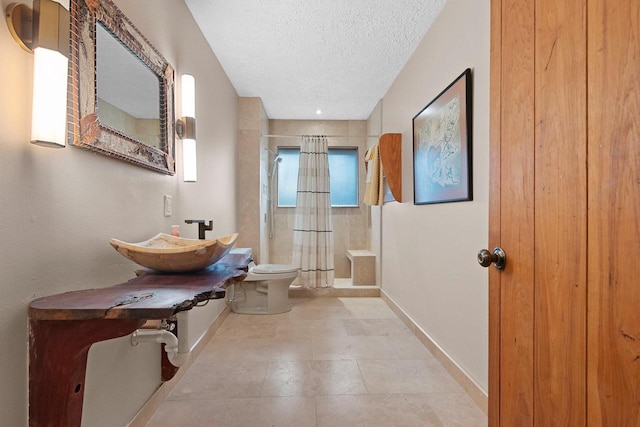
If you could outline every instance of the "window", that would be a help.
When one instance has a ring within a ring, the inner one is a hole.
[[[343,207],[347,206],[358,207],[358,151],[356,147],[350,148],[329,148],[329,154],[328,158],[329,162],[331,198],[331,205],[337,207]]]
[[[358,207],[358,147],[330,147],[328,151],[331,197],[331,206],[336,207]],[[278,164],[278,207],[294,207],[296,203],[297,183],[300,151],[299,147],[278,147],[278,154],[281,160]]]

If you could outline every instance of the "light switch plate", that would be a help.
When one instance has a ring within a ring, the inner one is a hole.
[[[172,216],[172,197],[169,195],[164,195],[164,217],[168,217]]]

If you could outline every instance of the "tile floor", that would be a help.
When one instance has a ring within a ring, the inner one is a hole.
[[[488,425],[486,416],[473,401],[380,298],[323,298],[294,298],[292,312],[275,315],[252,316],[231,313],[200,355],[151,419],[149,427],[201,426],[248,427],[260,426],[297,427],[373,427],[450,426],[471,427]]]

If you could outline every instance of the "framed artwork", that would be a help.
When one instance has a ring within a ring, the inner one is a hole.
[[[472,113],[471,70],[467,69],[412,119],[413,129],[414,191],[414,204],[418,205],[472,200]]]

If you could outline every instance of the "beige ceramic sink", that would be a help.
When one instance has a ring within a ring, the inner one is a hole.
[[[181,238],[161,233],[146,241],[137,243],[129,243],[114,239],[110,239],[110,243],[120,254],[142,266],[164,272],[187,272],[201,270],[218,261],[231,250],[239,233],[211,240],[207,239],[201,240]]]

